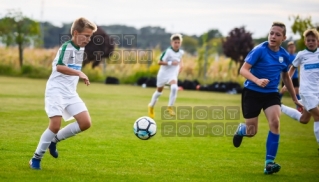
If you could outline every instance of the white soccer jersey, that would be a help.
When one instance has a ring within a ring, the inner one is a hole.
[[[78,95],[76,91],[77,84],[79,80],[79,76],[72,76],[63,74],[57,71],[57,65],[64,65],[70,68],[77,70],[81,70],[82,66],[84,52],[84,48],[82,46],[81,48],[75,45],[74,45],[72,41],[66,41],[60,48],[52,64],[52,72],[47,82],[46,87],[45,95],[47,96],[58,95],[63,97],[61,98],[69,98],[73,96],[77,96]]]
[[[312,52],[308,50],[304,50],[299,52],[293,62],[293,66],[296,67],[300,66],[300,93],[319,93],[319,51],[318,49],[314,52]]]
[[[180,62],[182,57],[184,53],[184,51],[180,49],[177,51],[173,50],[173,48],[171,47],[165,50],[162,54],[160,60],[164,62],[176,61]],[[161,65],[158,73],[158,77],[177,77],[180,67],[179,65]]]

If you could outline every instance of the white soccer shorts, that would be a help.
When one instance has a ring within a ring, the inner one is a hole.
[[[84,111],[87,111],[87,108],[85,104],[79,96],[75,96],[71,98],[67,99],[62,99],[64,98],[56,96],[54,97],[45,97],[45,110],[48,116],[49,117],[58,116],[62,116],[65,121],[68,121],[74,119],[74,117],[73,116],[78,114]]]
[[[175,80],[177,83],[177,77],[157,77],[157,84],[156,82],[157,87],[162,87],[166,85],[164,84],[168,84],[172,81]]]
[[[319,93],[305,93],[307,94],[300,93],[300,96],[302,100],[302,103],[305,109],[308,111],[318,106],[319,104]]]

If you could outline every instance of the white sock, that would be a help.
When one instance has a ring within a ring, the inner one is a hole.
[[[290,107],[286,106],[282,104],[281,107],[281,111],[290,117],[298,121],[300,121],[301,116],[302,114],[297,110]]]
[[[150,107],[154,107],[158,99],[162,93],[157,91],[157,89],[152,96],[151,102],[149,104]]]
[[[314,132],[318,145],[319,143],[319,121],[315,121],[314,124]]]
[[[170,94],[168,106],[173,106],[175,102],[177,95],[177,91],[178,89],[177,84],[172,84],[170,87],[171,91],[170,89]]]
[[[42,158],[45,152],[48,148],[50,144],[52,139],[54,138],[56,134],[52,132],[48,127],[43,133],[41,136],[41,137],[36,150],[34,154],[33,158],[40,159]]]
[[[68,138],[76,135],[76,134],[81,132],[80,128],[77,122],[76,121],[72,123],[71,123],[60,130],[59,131],[56,136],[52,139],[53,140],[51,141],[56,143],[62,140],[64,140]]]

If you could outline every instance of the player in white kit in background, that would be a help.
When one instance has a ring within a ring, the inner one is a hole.
[[[178,87],[177,83],[178,79],[178,76],[181,71],[183,66],[182,57],[184,53],[184,51],[180,49],[182,42],[182,36],[179,34],[173,34],[170,39],[171,39],[171,47],[170,47],[163,52],[158,63],[160,67],[157,77],[157,88],[152,97],[151,101],[148,106],[148,111],[149,117],[153,118],[155,117],[154,108],[155,105],[158,99],[162,93],[165,84],[169,84],[170,86],[170,93],[167,111],[171,116],[175,116],[175,112],[172,106],[174,105],[177,95]]]
[[[305,31],[303,35],[305,40],[306,49],[298,53],[296,57],[292,63],[294,67],[291,67],[289,71],[289,75],[292,76],[296,69],[296,68],[300,66],[300,95],[304,109],[302,113],[295,109],[282,104],[281,107],[282,112],[294,119],[303,124],[307,124],[310,120],[312,115],[314,119],[314,132],[318,145],[318,151],[319,149],[319,96],[319,52],[318,48],[319,40],[319,32],[315,29],[310,29]]]
[[[91,119],[86,106],[76,91],[76,89],[79,79],[83,79],[86,85],[90,84],[88,77],[81,71],[85,46],[90,42],[90,38],[97,29],[95,24],[84,18],[79,18],[72,23],[71,31],[72,39],[64,43],[60,48],[52,64],[52,72],[46,84],[45,97],[45,110],[49,119],[49,126],[43,133],[33,156],[29,163],[32,169],[41,169],[40,163],[46,150],[49,149],[50,154],[55,158],[59,156],[55,145],[60,141],[76,135],[76,134],[86,130],[91,126]],[[66,121],[76,118],[76,121],[69,124],[60,130],[62,118]]]

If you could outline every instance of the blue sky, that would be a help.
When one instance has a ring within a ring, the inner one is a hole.
[[[253,37],[261,37],[267,35],[270,26],[273,21],[280,21],[285,23],[287,27],[291,26],[292,21],[287,18],[292,15],[312,16],[313,22],[319,22],[319,0],[243,0],[239,1],[233,0],[198,0],[194,1],[178,0],[148,0],[105,0],[30,0],[26,1],[18,0],[0,0],[0,16],[4,15],[7,9],[20,9],[24,14],[37,20],[48,21],[56,25],[60,25],[63,23],[68,23],[81,16],[85,17],[100,25],[121,24],[132,26],[138,28],[149,25],[162,27],[171,32],[178,32],[198,35],[210,29],[214,28],[218,29],[225,35],[234,27],[245,25],[247,30],[253,32]],[[288,28],[287,36],[294,36],[289,28]],[[41,14],[41,7],[43,7],[43,11]]]

